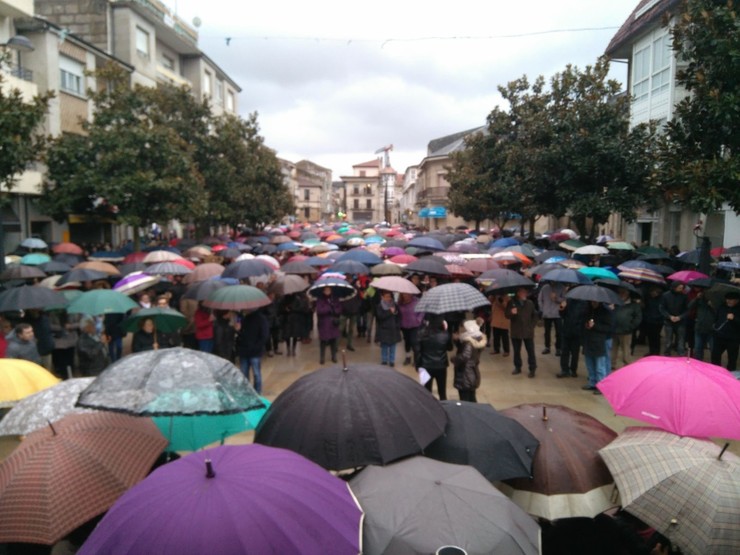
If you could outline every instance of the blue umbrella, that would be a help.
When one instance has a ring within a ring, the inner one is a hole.
[[[431,237],[425,236],[418,236],[420,237],[415,237],[408,242],[408,246],[415,247],[426,250],[439,251],[444,251],[445,247],[442,242],[438,240]]]
[[[279,252],[289,251],[296,252],[300,250],[301,248],[299,245],[294,242],[286,242],[286,243],[279,244],[276,249],[278,253]]]
[[[503,248],[520,244],[517,240],[511,237],[506,237],[495,240],[491,243],[490,247]]]
[[[337,261],[342,260],[351,260],[359,262],[369,266],[381,263],[382,259],[377,255],[365,249],[357,248],[358,249],[353,249],[347,252],[337,259]]]
[[[368,267],[364,264],[353,260],[341,260],[336,262],[329,267],[328,271],[346,274],[363,275],[367,275],[369,271]]]
[[[313,267],[318,267],[329,266],[333,264],[333,260],[331,259],[317,256],[313,256],[304,261],[305,263]]]

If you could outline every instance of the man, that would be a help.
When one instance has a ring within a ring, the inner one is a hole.
[[[660,312],[664,319],[665,337],[665,356],[670,356],[674,348],[678,356],[684,356],[685,352],[685,339],[687,318],[689,313],[688,307],[689,303],[688,297],[684,292],[685,287],[683,283],[677,281],[672,283],[670,289],[661,296],[659,307]]]
[[[714,327],[713,342],[711,354],[711,363],[717,365],[721,365],[722,354],[727,351],[727,370],[733,371],[737,369],[737,362],[740,343],[740,293],[732,291],[725,294],[725,303],[717,309],[716,317]]]
[[[19,323],[6,337],[7,343],[6,358],[24,359],[42,365],[42,358],[38,351],[33,327],[27,323]]]
[[[544,320],[544,337],[545,347],[541,354],[549,354],[551,351],[551,337],[554,329],[555,340],[554,344],[557,357],[561,355],[561,331],[560,304],[564,299],[562,295],[562,285],[553,283],[545,283],[541,288],[538,295],[538,304]]]
[[[513,375],[521,374],[522,365],[521,348],[524,343],[528,358],[529,378],[534,378],[537,366],[534,348],[534,332],[538,317],[535,305],[528,297],[528,290],[524,288],[518,288],[514,299],[506,306],[505,315],[511,322],[511,338],[514,354],[514,366]]]
[[[585,325],[587,320],[586,316],[587,308],[586,302],[574,299],[570,299],[561,303],[560,307],[563,331],[561,342],[560,373],[556,374],[556,378],[577,377],[577,371]]]

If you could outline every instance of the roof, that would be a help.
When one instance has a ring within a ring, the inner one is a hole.
[[[378,159],[373,159],[373,160],[366,162],[358,164],[356,164],[352,166],[353,168],[362,167],[380,167],[380,160]]]
[[[427,157],[446,156],[453,152],[464,149],[464,140],[466,136],[479,131],[483,131],[487,128],[484,126],[479,127],[460,132],[433,140],[428,143],[427,153]]]
[[[642,35],[653,28],[662,24],[662,16],[679,5],[680,0],[659,0],[651,7],[647,6],[656,0],[641,0],[611,40],[605,51],[606,55],[610,58],[621,59],[626,59],[630,57],[632,44]],[[648,9],[641,13],[647,7]]]

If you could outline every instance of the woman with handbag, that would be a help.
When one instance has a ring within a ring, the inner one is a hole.
[[[338,339],[340,335],[340,323],[341,305],[340,301],[333,296],[331,287],[324,287],[322,291],[322,296],[316,301],[316,310],[320,343],[320,364],[325,364],[325,352],[327,345],[330,349],[332,362],[337,363],[337,349]]]

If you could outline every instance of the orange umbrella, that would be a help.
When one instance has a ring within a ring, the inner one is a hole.
[[[76,265],[72,269],[86,269],[98,271],[106,273],[110,275],[120,275],[120,271],[112,264],[107,262],[97,261],[87,261]]]
[[[73,243],[69,242],[63,242],[57,244],[52,247],[52,251],[56,254],[63,254],[83,255],[83,249],[79,246]]]

